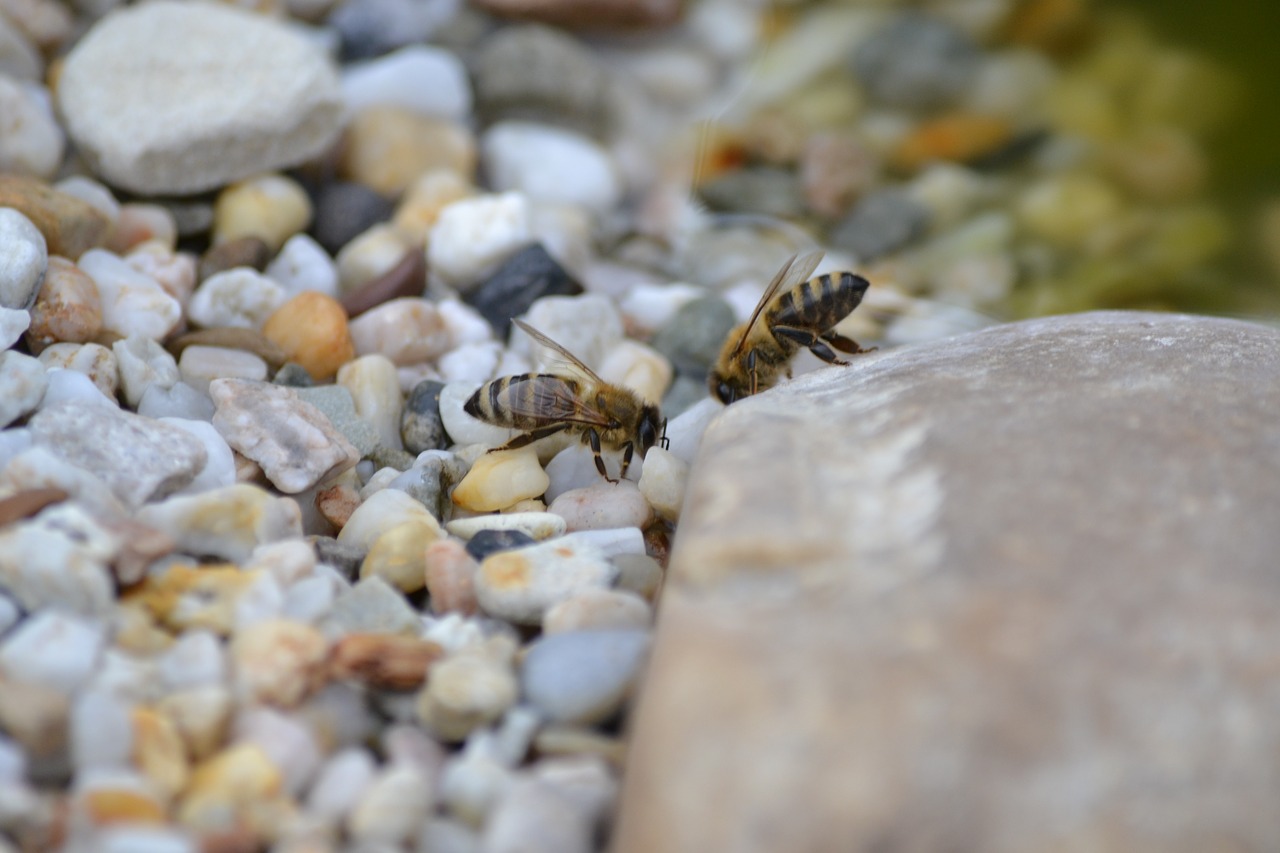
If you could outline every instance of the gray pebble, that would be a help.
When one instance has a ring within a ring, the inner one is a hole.
[[[442,494],[441,484],[443,461],[435,458],[428,458],[424,464],[416,463],[388,483],[387,488],[402,490],[423,504],[439,520],[440,505]]]
[[[378,447],[379,439],[376,429],[356,413],[354,401],[349,390],[339,385],[326,385],[314,387],[294,387],[298,397],[318,409],[325,415],[335,428],[345,436],[364,458]]]
[[[473,64],[477,111],[488,125],[503,119],[529,119],[558,124],[598,137],[606,135],[613,124],[611,86],[607,70],[590,51],[573,38],[557,30],[537,25],[504,27],[483,43]]]
[[[592,827],[588,818],[572,800],[552,785],[535,778],[518,778],[509,787],[494,809],[484,829],[481,849],[487,853],[589,853],[593,848]]]
[[[21,612],[14,600],[7,595],[0,593],[0,638],[12,627],[17,624],[21,617]]]
[[[516,253],[476,289],[466,295],[466,301],[488,321],[500,339],[505,339],[513,318],[525,314],[536,300],[549,296],[573,296],[583,293],[582,286],[552,258],[541,244],[534,244]]]
[[[978,48],[965,33],[945,21],[918,13],[906,13],[899,16],[860,46],[854,56],[852,64],[855,74],[874,100],[889,107],[923,110],[932,110],[947,106],[965,91],[977,70],[981,56]]]
[[[393,203],[372,189],[360,184],[344,182],[332,182],[324,185],[318,190],[313,200],[315,213],[310,232],[319,244],[332,255],[336,255],[353,238],[375,224],[387,221],[393,212]]]
[[[661,409],[664,415],[669,419],[675,418],[690,408],[708,397],[708,390],[705,380],[685,375],[677,375],[672,383],[663,399]]]
[[[526,533],[516,530],[506,530],[486,529],[478,532],[466,543],[466,552],[478,561],[482,561],[490,555],[501,551],[510,550],[534,544],[535,540]]]
[[[401,419],[401,437],[408,452],[417,454],[427,450],[444,449],[452,443],[443,425],[440,414],[439,399],[444,383],[434,380],[423,380],[416,385],[407,397]]]
[[[296,388],[306,388],[313,387],[315,383],[307,369],[294,362],[287,362],[277,371],[272,379],[274,384]]]
[[[645,659],[650,643],[650,632],[641,630],[582,630],[544,636],[530,646],[521,666],[521,686],[526,698],[553,721],[586,724],[596,724],[606,721],[616,713],[629,693]]]
[[[707,296],[692,301],[684,305],[671,320],[656,332],[650,345],[670,360],[678,373],[703,380],[713,364],[726,337],[735,324],[735,317],[732,309],[726,301],[717,296]]]
[[[341,41],[343,59],[350,60],[373,58],[409,44],[425,41],[439,27],[450,20],[456,13],[460,4],[458,0],[348,0],[341,4],[330,14],[327,23],[338,31]]]
[[[794,171],[767,167],[752,167],[732,171],[707,183],[699,189],[699,194],[714,209],[732,212],[748,212],[787,218],[801,215],[805,209],[805,200],[799,177]]]
[[[418,853],[480,853],[480,842],[473,829],[459,821],[445,818],[431,818],[422,827],[419,836],[417,849]]]
[[[924,205],[901,190],[889,189],[870,194],[861,199],[847,217],[833,228],[830,238],[833,245],[856,256],[860,263],[869,263],[904,246],[923,235],[929,224],[929,211]]]
[[[367,633],[416,634],[421,624],[421,619],[401,593],[379,577],[373,576],[361,580],[337,598],[331,611],[323,622],[322,627],[328,636],[350,633]]]
[[[330,565],[340,574],[349,579],[353,579],[358,576],[360,567],[366,554],[365,550],[345,542],[340,542],[336,538],[325,536],[313,536],[308,540],[315,549],[318,562]]]
[[[168,389],[154,383],[149,385],[143,393],[137,408],[137,414],[151,418],[176,417],[210,422],[216,409],[212,401],[206,394],[184,382],[178,382]]]
[[[368,458],[374,463],[377,469],[390,468],[400,471],[406,471],[412,467],[415,461],[414,455],[399,449],[389,448],[384,445],[379,445],[368,454]]]

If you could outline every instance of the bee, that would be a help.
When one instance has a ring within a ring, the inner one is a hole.
[[[859,305],[870,284],[866,279],[850,272],[831,273],[809,278],[824,255],[817,251],[799,257],[793,256],[782,266],[766,289],[749,320],[731,331],[707,380],[712,395],[726,404],[774,386],[780,374],[791,377],[790,360],[802,346],[824,361],[833,364],[849,364],[837,356],[832,349],[851,354],[870,352],[851,339],[834,332],[833,328]]]
[[[637,448],[641,459],[655,443],[667,447],[665,435],[666,423],[661,417],[657,406],[644,401],[633,391],[604,381],[582,362],[553,340],[517,318],[514,323],[535,341],[553,352],[563,364],[564,373],[527,373],[495,379],[481,386],[464,404],[464,411],[473,417],[497,426],[521,430],[523,434],[490,451],[517,449],[565,430],[578,432],[592,451],[596,468],[605,480],[615,483],[624,478]],[[604,448],[623,452],[619,479],[609,478],[602,455]]]

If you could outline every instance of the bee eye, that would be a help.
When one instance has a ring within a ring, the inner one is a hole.
[[[728,405],[736,400],[736,395],[733,389],[728,383],[722,381],[718,383],[716,390],[717,396],[722,403]]]
[[[640,425],[638,437],[642,456],[650,448],[654,445],[657,439],[653,422],[650,418],[645,418]]]

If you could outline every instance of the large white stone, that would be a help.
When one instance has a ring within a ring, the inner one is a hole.
[[[481,149],[484,168],[494,188],[500,191],[519,191],[535,201],[558,202],[578,205],[598,214],[606,213],[618,205],[622,190],[616,169],[608,153],[591,139],[561,128],[527,122],[507,121],[493,126],[482,136]]]
[[[254,174],[297,164],[322,151],[341,128],[342,100],[335,68],[314,43],[266,17],[218,3],[159,1],[119,9],[99,21],[68,55],[58,86],[58,100],[70,134],[84,158],[107,181],[140,193],[181,194],[208,190]]]

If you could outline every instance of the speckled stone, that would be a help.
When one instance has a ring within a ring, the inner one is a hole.
[[[439,398],[445,384],[434,380],[424,380],[416,385],[407,397],[401,420],[401,435],[406,450],[416,454],[427,450],[444,449],[451,443],[440,416]]]

